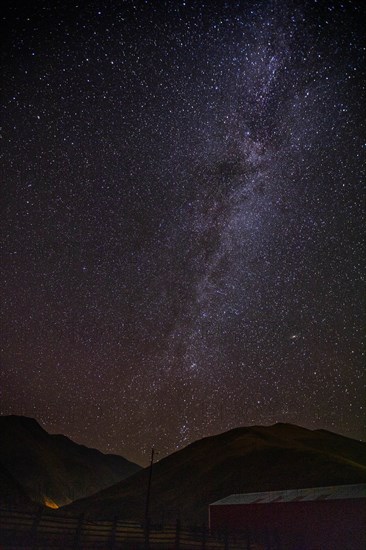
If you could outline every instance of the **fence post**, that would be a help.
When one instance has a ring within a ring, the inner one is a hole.
[[[149,546],[150,530],[150,518],[148,517],[145,518],[144,529],[144,548],[145,550],[149,550]]]
[[[206,526],[204,522],[202,525],[202,541],[201,550],[205,550],[206,548]]]
[[[112,524],[111,529],[109,544],[109,550],[113,550],[115,546],[116,539],[117,523],[118,521],[117,516],[114,516]]]
[[[84,519],[84,515],[82,512],[78,518],[78,521],[75,534],[73,548],[75,549],[73,550],[78,550],[79,546],[80,546],[81,536]]]
[[[32,549],[34,550],[37,548],[38,530],[39,525],[42,515],[43,511],[43,507],[39,507],[38,511],[36,512],[35,517],[32,524],[31,533]]]
[[[278,534],[277,528],[274,532],[275,548],[276,550],[280,550],[281,549],[281,545],[279,533]]]
[[[181,528],[180,524],[180,520],[179,517],[176,521],[176,528],[175,545],[175,550],[179,550],[180,546],[180,528]]]
[[[268,528],[266,526],[265,531],[265,544],[266,550],[270,550],[272,549],[271,538],[271,534]]]
[[[229,550],[229,536],[228,529],[229,528],[225,527],[224,532],[224,548],[225,550]]]
[[[251,535],[250,530],[248,527],[246,530],[246,538],[247,544],[246,542],[247,550],[249,550],[251,549]]]

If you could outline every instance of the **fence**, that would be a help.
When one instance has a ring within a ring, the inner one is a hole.
[[[225,531],[210,533],[205,525],[188,527],[182,526],[178,519],[175,525],[160,526],[156,525],[143,526],[135,522],[122,521],[116,518],[112,521],[92,521],[81,515],[77,517],[46,512],[43,508],[34,513],[25,513],[12,510],[0,509],[0,550],[24,549],[31,550],[67,549],[74,550],[102,549],[111,550],[262,550],[280,550],[280,545],[276,533],[267,531],[259,532],[233,532]]]

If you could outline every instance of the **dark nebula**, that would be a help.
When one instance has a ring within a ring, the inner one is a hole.
[[[143,0],[72,2],[9,2],[2,11],[3,40],[1,267],[1,413],[34,416],[51,432],[63,432],[77,441],[145,463],[152,443],[161,457],[198,438],[243,425],[291,422],[311,428],[325,428],[356,438],[364,437],[364,353],[362,345],[364,319],[364,170],[365,4],[358,1],[192,1]]]

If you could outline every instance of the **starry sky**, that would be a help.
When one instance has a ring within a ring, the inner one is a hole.
[[[291,422],[310,428],[324,428],[356,438],[365,438],[363,327],[364,319],[364,192],[365,128],[363,112],[365,82],[364,3],[359,1],[275,0],[209,0],[35,1],[24,3],[14,0],[2,9],[2,37],[1,368],[0,372],[1,414],[23,414],[37,418],[50,433],[61,432],[78,442],[146,464],[153,444],[160,458],[194,440],[239,426]]]

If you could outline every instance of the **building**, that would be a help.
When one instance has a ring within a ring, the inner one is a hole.
[[[221,529],[245,531],[254,535],[265,532],[276,533],[276,538],[281,544],[281,548],[335,550],[364,550],[366,546],[366,484],[336,486],[242,494],[234,494],[211,504],[209,508],[209,521],[211,532]]]

